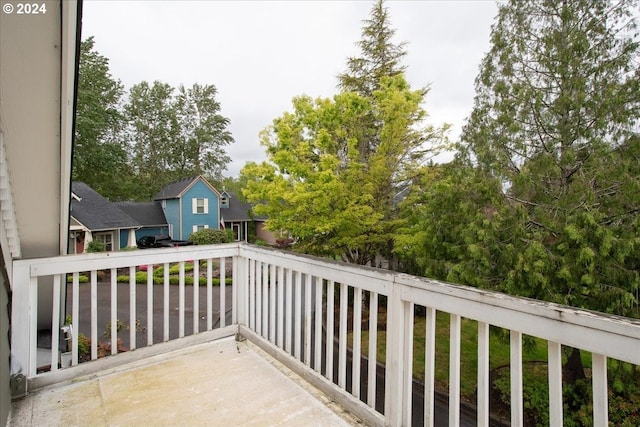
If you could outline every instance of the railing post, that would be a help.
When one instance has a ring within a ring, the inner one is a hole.
[[[32,293],[36,292],[34,281],[31,280],[29,264],[25,261],[15,261],[13,267],[11,285],[12,296],[11,331],[11,376],[21,374],[28,377],[36,372],[29,372],[30,352],[36,350],[29,347],[32,340],[32,334],[34,329],[31,324],[31,313],[37,313],[37,307],[31,307]]]
[[[232,302],[233,306],[232,315],[232,323],[237,324],[248,325],[247,311],[248,297],[248,265],[249,260],[246,257],[238,256],[233,257],[233,274],[232,278],[233,282],[232,289]]]
[[[403,389],[404,369],[403,365],[404,359],[404,323],[405,325],[404,316],[405,312],[401,295],[401,285],[394,282],[387,303],[387,341],[386,364],[385,387],[385,425],[392,426],[398,426],[402,425],[403,415]]]

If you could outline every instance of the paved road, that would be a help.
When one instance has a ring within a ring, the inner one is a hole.
[[[147,345],[147,285],[136,285],[136,317],[137,322],[130,319],[129,306],[129,284],[117,284],[117,319],[126,326],[117,334],[125,347],[129,348],[129,325],[137,323],[136,346],[139,348]],[[111,318],[110,293],[110,282],[99,282],[97,288],[98,297],[97,318],[97,328],[99,341],[107,343],[111,341],[104,335]],[[164,317],[164,291],[162,285],[153,285],[153,343],[163,342]],[[90,294],[90,284],[81,284],[79,295],[81,301],[79,314],[80,320],[80,333],[91,337],[90,322],[91,317]],[[179,335],[179,286],[172,284],[169,288],[169,339],[176,339]],[[185,290],[185,335],[191,335],[193,331],[193,289],[190,285]],[[199,331],[205,331],[207,324],[206,286],[199,286]],[[213,286],[213,328],[219,325],[220,287]],[[226,324],[231,324],[231,313],[230,309],[232,300],[231,287],[227,285],[225,291],[226,311]],[[71,286],[67,286],[67,302],[70,312],[71,302]]]

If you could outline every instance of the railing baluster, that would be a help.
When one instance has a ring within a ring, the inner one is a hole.
[[[212,259],[208,257],[207,262],[207,322],[207,329],[208,331],[212,330],[213,326],[213,288],[212,290],[213,272]]]
[[[226,326],[226,260],[223,256],[219,259],[220,271],[219,277],[220,283],[219,291],[220,305],[220,320],[219,324],[221,328]]]
[[[59,336],[60,326],[60,316],[61,280],[61,275],[54,275],[53,280],[52,310],[51,344],[50,365],[51,371],[57,371],[58,369]]]
[[[511,425],[515,427],[523,425],[523,397],[522,374],[522,333],[512,330],[510,333],[510,369],[511,373],[510,377],[511,385]]]
[[[334,324],[335,314],[334,310],[335,284],[333,280],[329,280],[327,283],[326,316],[327,316],[326,321],[327,326],[326,331],[326,351],[325,356],[326,362],[325,375],[332,383],[334,377],[333,372],[334,350],[333,352],[334,344]]]
[[[277,345],[279,348],[283,348],[284,342],[284,323],[285,319],[284,306],[284,271],[283,267],[279,267],[277,276],[277,341]]]
[[[404,334],[403,338],[404,358],[403,364],[404,368],[404,376],[403,381],[404,395],[402,411],[403,411],[403,423],[407,426],[411,425],[412,421],[412,408],[413,374],[413,342],[414,320],[414,304],[409,302],[403,302],[404,314]]]
[[[129,269],[129,348],[133,351],[136,347],[136,289],[136,269],[134,266],[130,266]]]
[[[275,344],[276,340],[276,268],[275,264],[271,264],[269,274],[269,341]]]
[[[302,276],[300,271],[296,271],[295,278],[294,288],[295,298],[295,303],[294,310],[295,314],[294,325],[294,357],[299,360],[301,360],[301,335],[302,331],[301,326],[301,303],[302,299],[301,296],[303,287],[302,284]]]
[[[284,340],[285,344],[285,351],[290,354],[292,349],[293,318],[293,314],[292,295],[293,283],[292,285],[293,277],[293,272],[291,269],[287,269],[286,273],[285,288],[285,311],[286,315],[285,334]]]
[[[562,381],[562,361],[561,346],[559,342],[548,341],[548,357],[549,403],[549,414],[550,426],[555,427],[561,427],[563,424],[563,404]]]
[[[348,294],[348,288],[346,284],[340,282],[340,294],[339,335],[339,349],[338,372],[338,384],[341,388],[346,389],[346,365],[347,343],[347,316]]]
[[[30,336],[29,367],[28,371],[31,376],[35,376],[37,371],[37,353],[38,315],[38,289],[39,285],[37,276],[32,276],[30,279],[30,285],[29,302],[32,309],[30,313]],[[75,305],[77,308],[77,286],[74,286],[73,296]],[[73,332],[75,337],[75,333],[77,325],[77,315],[74,311],[73,322],[74,320],[74,328]]]
[[[256,261],[256,273],[255,271],[256,279],[256,326],[255,330],[257,334],[262,335],[262,272],[262,261]]]
[[[461,329],[461,319],[459,315],[451,314],[450,317],[450,365],[449,388],[449,419],[450,425],[459,425],[460,417],[460,363]]]
[[[319,373],[321,372],[322,360],[322,306],[323,284],[323,279],[319,277],[315,277],[315,308],[314,331],[314,369]]]
[[[592,355],[592,366],[593,410],[593,426],[608,426],[608,397],[607,374],[607,360],[606,356],[594,353]]]
[[[98,340],[97,329],[97,322],[98,324],[97,315],[97,270],[91,270],[90,274],[91,288],[91,346],[91,360],[95,360],[98,358],[97,349]],[[77,273],[74,273],[74,280]]]
[[[424,425],[427,427],[433,427],[435,415],[434,401],[435,389],[435,346],[436,324],[436,310],[431,307],[426,307],[425,346],[425,382],[424,386],[425,390],[424,394],[425,405],[424,412],[425,418]]]
[[[360,374],[361,358],[361,327],[362,305],[362,289],[357,286],[354,290],[353,321],[353,333],[352,356],[352,393],[358,400],[360,397],[360,380],[361,372]]]
[[[252,330],[257,332],[256,319],[256,262],[254,259],[250,259],[249,266],[249,326]]]
[[[269,266],[267,263],[263,263],[262,266],[262,337],[268,338],[269,324],[268,325],[269,317],[269,310],[268,312],[269,304],[269,283],[268,276]]]
[[[180,260],[179,265],[179,337],[181,338],[185,336],[185,262]]]
[[[478,322],[478,370],[477,403],[477,422],[478,426],[488,427],[489,423],[489,392],[490,388],[489,383],[489,324],[484,322]]]
[[[71,343],[72,359],[72,366],[78,365],[78,348],[77,344],[78,340],[79,322],[79,273],[75,272],[72,279],[72,290],[73,294],[72,301],[72,339]]]
[[[249,308],[248,299],[248,285],[249,263],[247,258],[241,257],[232,257],[234,279],[232,279],[232,324],[237,324],[248,325],[248,312]]]
[[[117,296],[117,269],[113,267],[110,271],[111,293],[111,321],[110,325],[111,347],[111,354],[113,355],[117,354],[117,340],[118,330],[117,307],[118,303]],[[74,348],[76,348],[74,360],[77,356],[77,339],[75,344],[74,342]]]
[[[147,346],[153,346],[153,333],[154,329],[153,320],[153,311],[154,307],[153,292],[153,268],[155,267],[151,264],[147,266]]]
[[[370,290],[369,295],[369,336],[368,359],[368,379],[367,402],[370,407],[375,409],[376,395],[377,371],[377,336],[378,294]]]
[[[193,261],[193,314],[192,318],[193,322],[193,334],[199,333],[199,322],[200,318],[199,313],[200,304],[199,299],[199,281],[200,277],[199,270],[199,260],[195,259]]]
[[[305,276],[305,281],[304,292],[305,296],[304,317],[304,325],[305,329],[304,334],[304,361],[309,367],[311,364],[311,340],[312,320],[311,313],[312,291],[312,282],[313,278],[308,272]]]
[[[170,266],[169,263],[164,263],[163,268],[163,289],[164,293],[163,306],[163,313],[164,317],[163,322],[163,341],[165,342],[169,341],[169,291],[169,285],[170,287],[169,278],[169,270]]]

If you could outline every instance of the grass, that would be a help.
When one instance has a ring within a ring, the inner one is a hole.
[[[461,322],[461,394],[465,399],[474,400],[477,381],[477,347],[478,327],[476,321],[463,318]],[[438,312],[436,318],[435,369],[435,382],[438,389],[444,391],[448,390],[449,373],[450,329],[450,317],[448,313]],[[510,348],[508,331],[496,328],[491,328],[490,337],[490,370],[508,366],[510,362]],[[414,320],[413,355],[413,377],[419,380],[424,380],[426,320],[424,316],[417,315]],[[530,337],[524,338],[523,363],[532,362],[547,362],[547,348],[546,341]],[[378,345],[377,354],[377,359],[384,362],[386,353],[386,331],[378,331],[377,338]],[[362,349],[368,349],[369,331],[362,331]],[[351,332],[348,339],[352,342]]]

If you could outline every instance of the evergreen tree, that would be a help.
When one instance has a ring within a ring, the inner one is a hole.
[[[615,2],[572,0],[529,2],[512,1],[501,6],[491,36],[492,48],[483,61],[477,81],[475,105],[462,137],[468,159],[499,180],[517,223],[516,259],[512,269],[502,283],[503,289],[511,293],[621,314],[633,314],[640,278],[636,269],[640,246],[637,212],[640,205],[639,177],[625,157],[637,155],[635,140],[640,109],[640,74],[637,67],[638,45],[632,13],[637,9],[637,0]]]
[[[361,56],[347,58],[347,71],[338,76],[340,90],[355,92],[365,97],[371,97],[375,91],[380,89],[381,78],[385,76],[390,77],[404,72],[406,68],[400,62],[406,54],[405,43],[394,44],[392,40],[396,30],[391,27],[389,12],[382,0],[377,0],[370,13],[370,17],[364,21],[361,40],[357,43],[361,51]]]

